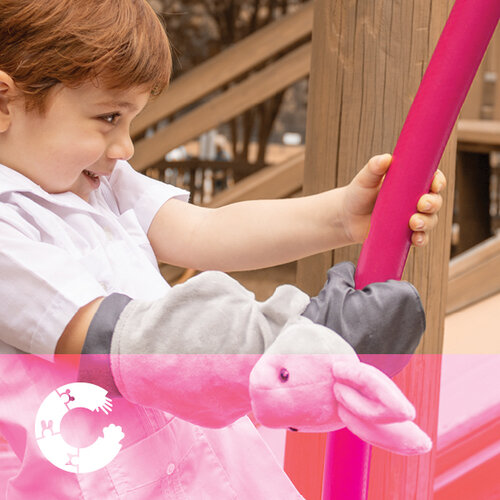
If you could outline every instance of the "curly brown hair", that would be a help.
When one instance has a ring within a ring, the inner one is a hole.
[[[172,63],[169,42],[162,22],[146,0],[0,0],[0,69],[9,74],[25,98],[27,110],[37,109],[40,113],[44,113],[47,96],[51,88],[59,83],[74,88],[89,80],[97,80],[107,88],[125,90],[133,86],[149,85],[152,95],[157,95],[167,86],[171,75]]]

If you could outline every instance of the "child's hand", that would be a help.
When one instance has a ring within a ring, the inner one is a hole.
[[[344,225],[347,236],[355,243],[362,243],[367,236],[369,231],[371,214],[384,177],[391,163],[392,157],[389,153],[372,157],[346,188],[344,203]],[[417,212],[410,218],[409,226],[412,231],[412,243],[416,246],[425,246],[428,242],[428,232],[436,226],[438,218],[437,213],[442,205],[442,198],[440,193],[446,185],[446,179],[443,173],[438,170],[435,175],[431,187],[431,191],[420,198],[417,204]]]

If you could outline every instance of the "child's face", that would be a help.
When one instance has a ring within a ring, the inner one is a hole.
[[[89,82],[76,89],[67,88],[61,85],[52,90],[48,100],[46,113],[42,116],[33,111],[26,113],[22,99],[11,106],[11,122],[0,153],[0,162],[22,173],[50,193],[73,192],[87,201],[91,192],[99,186],[99,176],[106,176],[111,173],[117,160],[121,159],[128,160],[133,154],[134,150],[129,131],[131,121],[145,106],[149,98],[149,89],[138,87],[125,91],[112,91],[97,87]]]

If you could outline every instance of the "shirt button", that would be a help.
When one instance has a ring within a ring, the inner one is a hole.
[[[170,463],[167,468],[167,475],[171,475],[174,471],[175,469],[175,465],[172,463]]]

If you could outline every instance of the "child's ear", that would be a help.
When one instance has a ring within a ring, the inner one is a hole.
[[[10,126],[12,116],[11,113],[9,104],[11,103],[13,97],[16,93],[16,88],[13,79],[5,72],[0,70],[0,133],[7,131]]]

